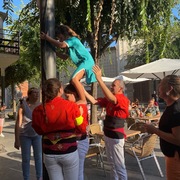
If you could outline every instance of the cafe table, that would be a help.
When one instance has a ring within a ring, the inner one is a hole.
[[[135,130],[131,130],[125,129],[126,138],[127,137],[131,137],[137,135],[141,133],[141,131]],[[97,136],[101,136],[101,138],[104,134],[103,131],[101,132],[96,133]]]
[[[141,131],[135,130],[131,130],[125,129],[126,138],[127,137],[131,137],[137,135],[141,133]]]
[[[154,122],[158,122],[160,118],[160,116],[156,116],[148,117],[150,116],[146,116],[142,117],[138,117],[138,119],[137,117],[138,121],[144,121],[145,123],[148,122],[149,123]]]

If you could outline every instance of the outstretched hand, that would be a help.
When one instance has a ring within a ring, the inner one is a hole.
[[[93,68],[93,72],[95,73],[97,81],[99,78],[100,80],[102,76],[102,72],[99,66],[97,65],[96,64]]]
[[[46,35],[47,37],[46,33],[42,32],[41,31],[40,38],[42,39],[46,39]]]
[[[19,141],[15,141],[14,144],[14,149],[15,147],[18,151],[20,148],[20,142]]]
[[[145,127],[146,132],[151,133],[149,134],[153,134],[156,133],[157,129],[154,125],[150,124],[147,124],[146,122]]]

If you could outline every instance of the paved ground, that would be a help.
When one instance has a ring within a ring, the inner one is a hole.
[[[3,132],[5,136],[4,138],[0,137],[0,180],[22,180],[21,162],[21,158],[20,151],[17,150],[13,147],[14,143],[14,124],[15,124],[14,120],[6,119],[5,126]],[[85,180],[107,180],[111,179],[109,177],[110,169],[108,165],[105,166],[106,172],[106,176],[105,176],[102,168],[98,168],[96,165],[96,159],[94,158],[88,158],[85,162]],[[136,161],[134,158],[126,154],[125,156],[126,158],[126,164],[128,175],[128,179],[131,180],[141,180],[142,178],[140,171],[140,170]],[[153,159],[150,159],[143,162],[143,166],[147,180],[165,180],[165,177],[161,178],[157,169],[155,163]],[[157,146],[155,150],[157,157],[164,174],[165,174],[165,165],[163,156],[159,148],[158,142],[157,141]],[[36,180],[35,175],[33,158],[32,157],[31,166],[31,180]]]

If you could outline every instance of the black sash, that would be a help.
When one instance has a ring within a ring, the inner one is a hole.
[[[106,117],[104,121],[104,127],[109,128],[111,129],[122,128],[124,127],[125,119],[117,117],[107,116]]]
[[[114,131],[112,130],[115,129],[120,128],[124,128],[125,119],[117,117],[107,116],[106,117],[104,121],[104,132],[105,136],[110,137],[108,138],[118,139],[122,139],[124,138],[124,134],[122,132]]]

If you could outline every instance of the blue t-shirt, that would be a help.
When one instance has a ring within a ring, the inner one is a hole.
[[[77,37],[71,37],[66,40],[65,41],[68,47],[68,54],[73,62],[77,67],[77,68],[74,72],[71,77],[72,78],[80,71],[83,69],[85,70],[86,76],[86,81],[88,84],[94,82],[96,82],[96,79],[94,74],[92,70],[93,66],[95,65],[94,60],[89,52]]]

